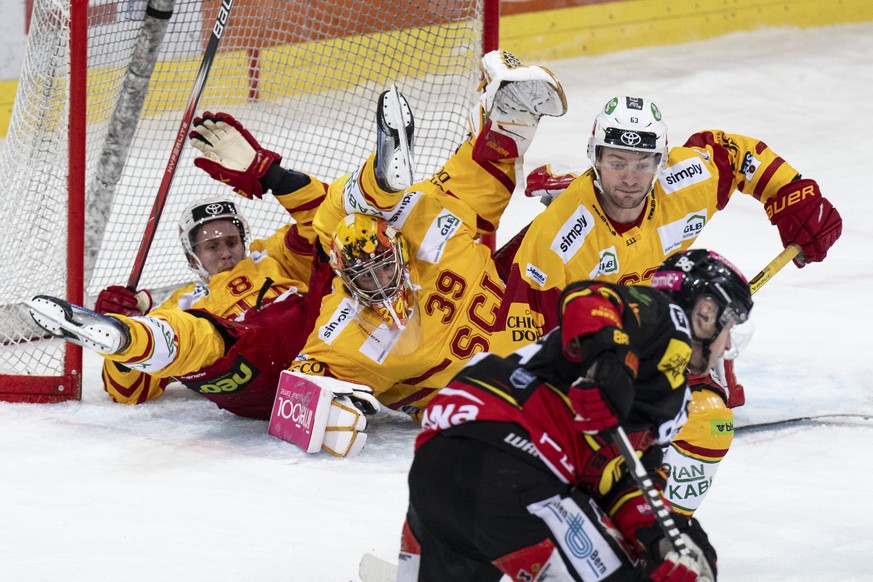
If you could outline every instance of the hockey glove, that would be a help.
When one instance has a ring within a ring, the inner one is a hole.
[[[810,179],[802,179],[791,182],[782,187],[775,196],[766,202],[765,207],[771,223],[777,227],[784,246],[795,243],[801,246],[803,253],[794,259],[795,264],[801,268],[807,263],[823,261],[829,249],[841,235],[842,221],[839,213],[828,200],[823,197],[816,182]]]
[[[542,203],[546,206],[550,204],[552,200],[568,188],[571,183],[579,175],[574,171],[569,171],[566,173],[553,173],[554,169],[551,165],[547,164],[536,168],[527,176],[526,182],[525,195],[529,197],[539,197]]]
[[[625,363],[628,351],[607,351],[601,353],[588,368],[587,375],[579,380],[570,387],[568,394],[572,406],[575,412],[574,427],[585,434],[594,434],[617,426],[626,419],[634,399],[634,372]]]
[[[659,582],[690,582],[694,581],[711,582],[717,578],[717,556],[715,550],[709,542],[708,537],[697,521],[693,519],[687,520],[679,515],[675,519],[681,533],[681,537],[689,553],[681,555],[670,543],[656,524],[637,531],[637,539],[646,547],[647,557],[647,569],[652,580]]]
[[[192,145],[204,155],[194,160],[195,166],[204,170],[214,179],[232,186],[237,193],[247,198],[263,198],[264,187],[260,180],[274,163],[280,163],[282,158],[279,154],[262,148],[250,133],[234,118],[229,114],[204,112],[203,116],[195,119],[193,123],[193,129],[189,135]]]
[[[119,286],[109,286],[99,293],[95,303],[94,311],[101,314],[118,314],[128,316],[142,316],[149,312],[153,305],[152,298],[148,290],[143,289],[135,293],[127,287]]]

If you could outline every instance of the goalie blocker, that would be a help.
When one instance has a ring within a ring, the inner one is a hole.
[[[370,388],[337,379],[317,376],[311,376],[285,370],[281,373],[268,429],[269,434],[299,446],[308,453],[316,453],[323,450],[337,457],[353,456],[363,449],[368,436],[363,432],[367,425],[365,414],[375,414],[381,408]]]

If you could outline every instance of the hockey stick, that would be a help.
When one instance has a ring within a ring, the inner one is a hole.
[[[660,491],[656,488],[642,463],[638,458],[622,427],[618,426],[612,434],[613,440],[629,468],[632,477],[638,488],[642,491],[653,510],[656,521],[673,547],[682,555],[687,555],[689,551],[672,517],[667,509]],[[753,294],[794,258],[801,250],[800,246],[792,243],[784,249],[759,272],[749,283],[751,293]]]
[[[636,485],[642,492],[653,509],[655,520],[664,533],[667,539],[676,551],[681,555],[688,555],[690,552],[683,539],[674,520],[666,506],[660,491],[655,486],[645,467],[636,455],[634,450],[622,426],[618,425],[611,433],[612,439],[622,456]]]
[[[187,105],[160,185],[146,227],[128,282],[127,287],[135,292],[139,284],[146,258],[152,244],[165,203],[188,132],[205,85],[222,36],[227,26],[234,0],[221,0],[221,4]]]
[[[384,560],[370,553],[365,553],[362,557],[359,564],[359,576],[363,582],[396,582],[397,576],[398,566],[386,560]]]
[[[749,282],[750,291],[753,294],[801,252],[801,247],[795,243],[791,243],[786,247],[755,276]]]

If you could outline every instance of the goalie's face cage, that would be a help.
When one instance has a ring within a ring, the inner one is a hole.
[[[408,251],[403,235],[382,219],[366,215],[348,215],[338,226],[331,242],[330,264],[356,301],[375,310],[390,328],[403,330],[413,309],[413,296],[408,267]]]

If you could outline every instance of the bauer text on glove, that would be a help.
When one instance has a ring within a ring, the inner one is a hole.
[[[839,213],[828,200],[823,197],[816,182],[810,179],[799,179],[783,186],[774,197],[766,202],[765,206],[770,222],[777,227],[784,246],[795,243],[802,247],[803,257],[797,256],[794,261],[801,268],[807,263],[823,261],[830,248],[841,235],[842,221]]]

